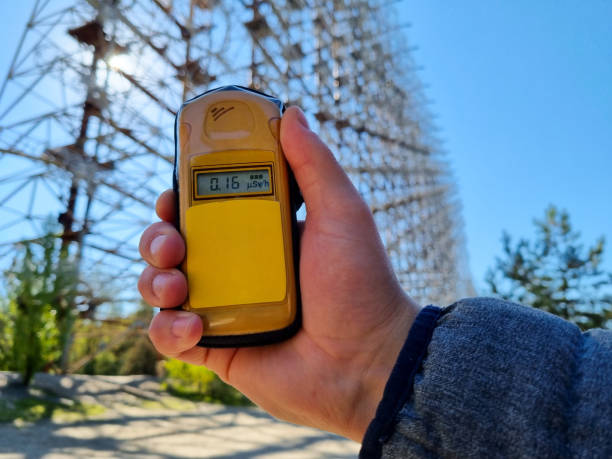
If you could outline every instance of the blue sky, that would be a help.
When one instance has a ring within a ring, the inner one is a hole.
[[[501,252],[500,239],[503,229],[516,237],[534,235],[532,220],[542,215],[547,205],[553,203],[569,212],[575,227],[583,233],[583,241],[590,242],[604,234],[608,243],[603,266],[612,271],[612,60],[612,2],[600,0],[578,1],[472,1],[451,2],[429,0],[418,2],[405,1],[401,9],[403,18],[412,25],[407,31],[411,44],[416,45],[415,62],[423,68],[418,72],[427,86],[426,92],[458,184],[465,222],[472,275],[480,293],[485,293],[484,274]]]
[[[532,219],[541,215],[548,204],[553,203],[569,211],[575,226],[589,243],[604,234],[608,242],[604,266],[612,271],[612,182],[612,49],[612,2],[605,0],[574,1],[560,0],[474,1],[448,2],[429,0],[417,2],[404,1],[400,8],[403,21],[412,23],[407,32],[411,45],[416,45],[415,62],[423,68],[418,72],[426,87],[427,97],[456,178],[463,207],[471,272],[480,293],[484,293],[484,273],[501,251],[500,237],[504,229],[516,237],[533,235]],[[0,78],[4,76],[32,4],[28,1],[3,3],[3,16],[10,19],[0,29]]]

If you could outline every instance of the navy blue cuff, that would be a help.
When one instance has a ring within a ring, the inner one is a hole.
[[[407,338],[400,352],[396,363],[386,384],[382,399],[377,409],[375,417],[368,427],[364,437],[359,455],[359,459],[375,459],[381,457],[383,444],[391,435],[395,426],[397,415],[412,393],[414,378],[420,367],[421,362],[425,354],[438,319],[442,311],[439,307],[429,305],[422,309],[417,316],[410,330]]]

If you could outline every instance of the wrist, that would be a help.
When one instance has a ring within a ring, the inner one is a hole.
[[[368,426],[362,441],[362,446],[359,457],[381,457],[383,443],[387,441],[393,433],[400,410],[405,406],[414,390],[414,379],[420,368],[439,318],[443,311],[437,306],[427,306],[420,311],[413,323],[405,342],[402,347],[385,387],[383,396],[376,410],[375,417]]]
[[[382,399],[385,387],[415,319],[421,308],[402,291],[396,304],[395,312],[389,316],[385,322],[381,324],[369,340],[367,345],[372,351],[368,356],[368,361],[361,365],[360,372],[358,379],[360,385],[357,389],[348,431],[345,436],[356,441],[361,442],[369,425],[375,416],[378,405]]]

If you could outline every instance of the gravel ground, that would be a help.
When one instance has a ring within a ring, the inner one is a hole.
[[[34,392],[51,391],[58,396],[91,404],[99,404],[106,408],[103,414],[80,420],[46,420],[30,424],[0,423],[0,458],[48,458],[83,457],[177,458],[192,457],[223,458],[356,458],[360,446],[351,441],[314,429],[302,427],[278,421],[256,408],[240,408],[204,403],[193,403],[168,396],[160,390],[154,378],[139,376],[120,377],[71,375],[61,376],[38,374],[33,382]],[[11,384],[17,379],[14,374],[0,372],[0,399],[13,400],[28,395],[28,391]]]

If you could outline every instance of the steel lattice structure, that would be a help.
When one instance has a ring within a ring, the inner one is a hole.
[[[0,257],[10,258],[16,242],[41,238],[46,218],[59,220],[61,244],[79,259],[83,313],[91,314],[99,303],[134,301],[134,280],[140,269],[136,240],[152,218],[152,207],[158,193],[171,185],[174,115],[182,101],[216,85],[239,84],[260,89],[303,107],[315,127],[335,153],[371,207],[401,284],[420,301],[445,303],[470,291],[465,262],[461,219],[453,182],[427,111],[421,87],[400,25],[394,23],[388,2],[376,0],[82,0],[67,2],[37,0],[0,91]]]

